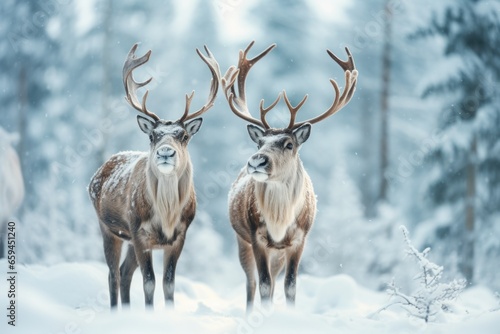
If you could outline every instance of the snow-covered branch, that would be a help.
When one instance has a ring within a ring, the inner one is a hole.
[[[382,311],[393,305],[399,305],[411,315],[427,322],[434,320],[437,314],[448,309],[447,304],[451,301],[455,300],[466,286],[465,280],[454,280],[448,283],[441,283],[443,271],[443,267],[432,262],[427,258],[430,248],[426,248],[424,251],[420,252],[414,247],[410,240],[408,231],[403,225],[401,228],[407,248],[406,252],[413,257],[420,268],[420,273],[414,278],[420,282],[418,289],[411,294],[405,294],[401,290],[395,283],[394,278],[388,286],[387,291],[395,300],[391,302],[388,306],[381,308],[378,312]]]

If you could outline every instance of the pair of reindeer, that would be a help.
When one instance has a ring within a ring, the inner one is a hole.
[[[295,119],[307,96],[294,108],[283,90],[283,97],[291,115],[288,127],[281,129],[272,128],[266,120],[266,114],[281,100],[281,95],[267,108],[260,101],[260,119],[252,117],[248,109],[245,94],[245,80],[252,66],[270,52],[276,45],[272,45],[252,59],[246,59],[253,42],[239,54],[238,67],[231,66],[221,80],[217,62],[206,46],[206,56],[197,49],[197,53],[208,66],[212,74],[211,87],[207,103],[194,113],[189,112],[193,94],[187,95],[184,114],[176,121],[163,120],[146,108],[147,90],[140,103],[137,97],[137,89],[149,83],[152,78],[143,82],[135,82],[132,71],[148,61],[151,51],[140,57],[136,57],[137,44],[130,50],[123,68],[123,79],[128,103],[134,108],[149,117],[137,116],[139,128],[150,137],[150,152],[125,152],[114,155],[97,170],[89,185],[89,193],[98,216],[103,239],[105,257],[109,270],[110,307],[117,306],[119,293],[123,305],[130,304],[130,287],[133,274],[139,265],[142,275],[146,306],[152,306],[155,287],[155,278],[152,262],[152,249],[164,249],[163,291],[166,302],[173,303],[176,265],[184,244],[187,230],[195,216],[196,202],[191,163],[187,147],[191,137],[197,133],[202,123],[200,116],[213,106],[218,90],[220,81],[226,98],[233,113],[251,124],[247,126],[250,137],[258,146],[258,151],[252,155],[232,186],[229,196],[229,217],[237,237],[240,261],[247,278],[247,312],[252,309],[256,286],[256,270],[258,275],[260,295],[263,302],[269,302],[273,297],[275,279],[285,266],[285,292],[287,303],[292,306],[295,302],[297,273],[306,237],[315,219],[316,201],[312,183],[298,155],[299,148],[309,137],[312,125],[329,117],[346,105],[354,94],[358,74],[352,57],[347,47],[348,61],[342,61],[327,49],[328,54],[345,71],[345,86],[342,94],[335,80],[329,79],[336,94],[332,105],[322,114],[309,120],[297,123]],[[130,241],[125,259],[120,266],[121,251],[124,240]]]

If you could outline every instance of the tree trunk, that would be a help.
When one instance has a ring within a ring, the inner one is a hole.
[[[475,210],[476,188],[476,174],[477,152],[477,140],[475,135],[471,143],[470,153],[466,168],[466,194],[465,217],[465,226],[463,238],[463,245],[460,268],[465,278],[469,284],[473,283],[474,275],[474,265],[475,223]]]
[[[31,181],[26,179],[25,177],[30,174],[28,170],[28,166],[26,164],[27,159],[26,158],[27,124],[28,100],[28,86],[25,66],[23,63],[19,72],[18,91],[19,102],[18,109],[18,126],[17,131],[19,135],[19,141],[17,145],[17,150],[20,162],[21,173],[24,180],[25,189],[25,193],[30,193],[32,188]],[[18,211],[18,214],[22,215],[25,205],[21,205]]]
[[[111,92],[112,77],[111,60],[111,30],[113,10],[113,0],[106,0],[105,11],[103,21],[103,25],[104,35],[102,49],[102,62],[103,70],[101,104],[101,118],[104,119],[109,115]],[[106,159],[106,148],[108,140],[107,132],[102,132],[102,142],[97,152],[98,166],[102,165]]]
[[[374,133],[373,129],[374,119],[374,109],[371,105],[372,99],[374,97],[367,95],[363,102],[362,108],[363,112],[360,117],[361,129],[361,136],[362,140],[361,145],[361,152],[363,160],[363,165],[362,176],[359,183],[361,190],[362,198],[364,209],[364,216],[368,218],[373,218],[375,215],[375,208],[377,192],[377,185],[373,182],[377,180],[376,171],[373,170],[374,162],[376,158],[373,153],[372,144],[374,141]]]
[[[388,139],[388,123],[389,101],[390,75],[392,39],[392,13],[389,5],[389,1],[386,1],[384,7],[385,12],[384,29],[384,45],[382,53],[382,74],[380,108],[381,113],[380,118],[380,166],[378,202],[387,201],[388,193],[388,181],[386,176],[388,167],[389,150]]]

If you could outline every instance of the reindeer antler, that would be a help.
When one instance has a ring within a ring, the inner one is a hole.
[[[133,70],[149,61],[151,50],[139,58],[134,54],[139,44],[135,43],[129,52],[123,67],[123,81],[126,93],[126,100],[132,107],[157,121],[161,118],[146,108],[146,103],[149,91],[146,91],[142,99],[142,103],[139,103],[137,96],[137,90],[151,82],[152,77],[143,82],[136,82],[133,78]],[[208,99],[205,105],[195,112],[189,115],[190,104],[194,96],[194,90],[190,95],[186,94],[186,105],[184,113],[179,120],[183,122],[197,117],[209,110],[213,106],[218,90],[220,78],[220,73],[219,66],[213,55],[208,48],[204,46],[207,56],[205,56],[198,48],[196,50],[201,59],[207,64],[212,74],[211,84]]]
[[[207,46],[203,46],[208,56],[203,55],[203,54],[198,48],[196,51],[202,60],[206,63],[209,68],[211,72],[212,76],[209,95],[206,104],[197,111],[191,114],[189,114],[190,105],[193,97],[194,97],[194,90],[190,95],[186,94],[186,105],[185,110],[183,116],[178,120],[183,122],[197,117],[209,110],[214,104],[218,90],[220,78],[220,72],[219,65],[210,51]]]
[[[139,103],[137,96],[137,89],[146,85],[152,80],[152,77],[143,82],[136,82],[133,77],[133,70],[138,67],[150,60],[151,50],[149,50],[146,54],[139,58],[134,54],[139,44],[135,43],[129,52],[123,67],[123,81],[126,93],[126,99],[129,104],[138,111],[152,118],[157,121],[161,119],[156,115],[156,114],[148,110],[146,106],[146,102],[149,90],[148,92],[147,90],[142,99],[142,103]]]
[[[239,55],[238,67],[232,66],[228,69],[222,80],[222,86],[230,107],[234,114],[243,119],[249,122],[264,128],[265,129],[270,129],[269,125],[265,119],[266,114],[278,103],[281,97],[279,94],[278,97],[268,108],[263,108],[264,100],[261,100],[260,105],[260,120],[252,116],[249,111],[246,99],[245,86],[246,77],[252,66],[269,53],[277,44],[273,44],[255,57],[251,59],[247,59],[247,55],[254,43],[253,40],[244,51],[240,50]],[[238,91],[239,97],[236,93],[235,84],[237,78],[238,84]]]
[[[336,81],[330,78],[330,80],[335,92],[335,98],[330,108],[320,115],[311,119],[297,123],[295,123],[295,116],[293,113],[288,128],[291,129],[295,129],[306,123],[315,124],[331,116],[340,110],[349,103],[354,93],[356,87],[358,72],[355,67],[353,58],[347,46],[345,49],[348,56],[348,61],[342,61],[328,49],[327,52],[330,56],[345,72],[345,84],[344,91],[340,95],[340,90]],[[305,99],[299,104],[299,108]]]
[[[286,92],[284,89],[283,93],[285,102],[289,110],[291,115],[289,124],[287,128],[288,129],[292,129],[295,121],[296,115],[299,110],[303,105],[306,101],[308,97],[307,93],[299,104],[295,107],[292,106],[286,94]]]
[[[253,40],[244,51],[240,51],[239,58],[238,67],[232,66],[228,69],[222,80],[222,84],[225,95],[231,109],[237,116],[249,122],[267,129],[271,128],[265,118],[268,112],[275,107],[281,98],[281,94],[279,94],[276,100],[268,107],[264,108],[264,99],[260,103],[260,120],[252,116],[249,112],[245,94],[245,84],[246,78],[251,67],[271,51],[276,45],[274,44],[252,59],[247,59],[247,55],[254,42]],[[358,72],[355,67],[353,58],[348,48],[345,48],[349,59],[346,61],[342,61],[328,49],[327,52],[330,56],[345,72],[345,86],[341,95],[337,81],[330,79],[335,92],[335,98],[330,108],[320,115],[305,121],[295,123],[296,115],[299,110],[304,104],[309,96],[307,94],[294,108],[291,104],[284,89],[283,96],[286,104],[290,112],[290,121],[286,129],[293,130],[306,123],[315,124],[331,116],[348,104],[352,97],[356,87]],[[235,83],[237,79],[238,85],[238,90],[239,96],[236,94]]]

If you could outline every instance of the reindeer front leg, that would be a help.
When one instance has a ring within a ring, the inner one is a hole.
[[[238,246],[240,263],[245,273],[247,281],[246,289],[247,293],[247,313],[250,313],[252,311],[253,307],[256,285],[255,276],[255,269],[256,265],[254,255],[251,244],[247,242],[238,235],[237,236]]]
[[[167,246],[164,251],[164,263],[163,286],[164,296],[166,304],[173,305],[174,301],[175,279],[175,275],[176,265],[182,251],[185,239],[183,235],[179,235],[176,240],[172,246]]]
[[[134,247],[131,243],[128,247],[126,258],[120,267],[120,294],[122,303],[122,307],[128,306],[130,303],[130,288],[133,275],[138,266]]]
[[[144,243],[136,239],[134,242],[134,247],[137,261],[139,264],[143,278],[143,288],[145,296],[145,302],[147,307],[152,307],[153,305],[154,294],[155,286],[155,276],[153,268],[152,259],[152,250],[144,245]]]
[[[262,303],[265,304],[271,301],[274,282],[272,277],[270,273],[269,262],[269,255],[265,246],[262,245],[257,242],[253,242],[252,244],[259,277],[259,289]]]
[[[304,246],[304,243],[286,251],[286,270],[284,288],[285,286],[285,293],[287,305],[292,307],[295,306],[296,286],[296,280],[300,261]]]

